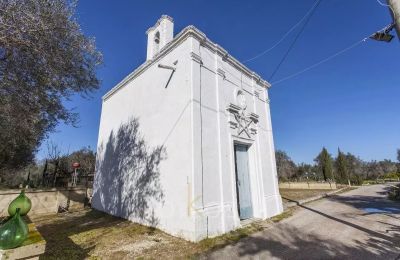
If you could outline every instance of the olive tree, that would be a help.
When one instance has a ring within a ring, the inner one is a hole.
[[[0,170],[6,168],[10,169],[25,165],[31,162],[38,147],[45,137],[61,122],[74,126],[78,124],[78,115],[73,111],[65,107],[63,102],[69,100],[75,93],[88,98],[99,86],[99,81],[96,75],[96,68],[102,61],[101,53],[96,49],[94,40],[84,35],[75,16],[76,3],[65,0],[1,0],[0,5]]]
[[[278,149],[275,153],[277,169],[277,173],[280,180],[287,180],[292,178],[296,173],[296,165],[292,160],[286,153],[286,152],[279,150]]]

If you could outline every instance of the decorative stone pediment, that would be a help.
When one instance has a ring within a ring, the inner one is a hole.
[[[257,114],[250,112],[251,113],[246,113],[246,106],[239,106],[235,104],[231,103],[227,106],[227,111],[231,113],[230,114],[228,123],[229,123],[231,129],[236,129],[237,131],[237,135],[239,136],[243,135],[247,137],[247,138],[251,138],[253,134],[254,135],[257,134],[257,125],[259,120],[259,116]]]

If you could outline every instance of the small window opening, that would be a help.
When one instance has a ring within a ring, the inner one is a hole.
[[[160,37],[160,33],[157,31],[154,36],[154,40],[155,44],[154,49],[155,53],[158,53],[159,49]]]
[[[156,44],[159,44],[160,42],[160,33],[158,32],[157,31],[154,37],[154,40]]]

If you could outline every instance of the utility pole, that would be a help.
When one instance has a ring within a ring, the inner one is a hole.
[[[390,11],[391,14],[394,22],[395,23],[395,27],[399,41],[400,41],[400,0],[387,0],[389,6],[391,10]]]

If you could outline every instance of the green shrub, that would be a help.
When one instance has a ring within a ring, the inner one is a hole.
[[[351,184],[354,185],[358,186],[363,184],[364,179],[363,178],[361,175],[352,175],[350,179]]]
[[[394,173],[388,173],[383,176],[384,179],[398,179],[400,177],[400,173],[396,173],[392,172]]]
[[[394,200],[400,200],[400,185],[397,185],[397,187],[395,186],[394,185],[388,193],[388,195],[389,199]]]

